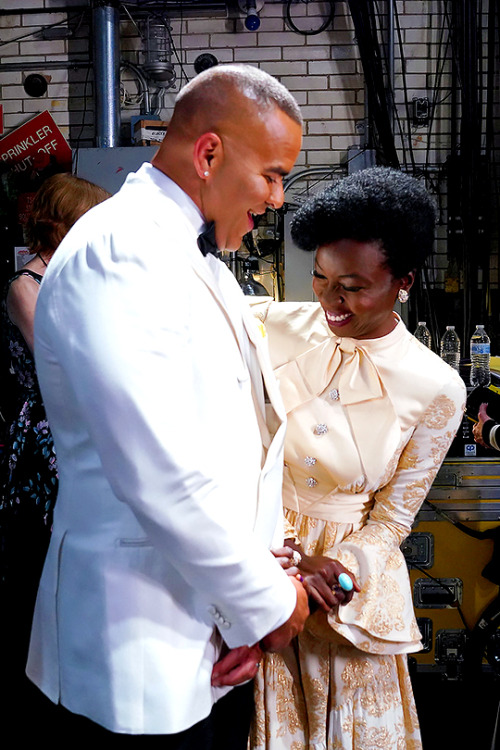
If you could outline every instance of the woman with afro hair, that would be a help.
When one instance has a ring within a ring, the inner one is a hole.
[[[292,238],[301,249],[316,252],[312,286],[319,302],[257,302],[253,310],[265,325],[273,364],[288,415],[283,494],[289,560],[296,563],[310,598],[311,612],[303,632],[283,653],[265,655],[257,678],[256,712],[251,745],[254,750],[370,750],[416,750],[422,745],[407,666],[407,654],[421,649],[406,563],[400,548],[462,420],[466,388],[457,373],[410,334],[393,308],[396,299],[406,301],[416,273],[432,249],[436,209],[424,187],[416,179],[390,168],[372,168],[355,173],[328,188],[299,209],[292,223]]]

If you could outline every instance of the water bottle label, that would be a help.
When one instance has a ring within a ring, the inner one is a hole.
[[[471,356],[485,354],[490,354],[490,343],[471,343]]]

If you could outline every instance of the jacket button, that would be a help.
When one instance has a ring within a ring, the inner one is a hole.
[[[314,427],[313,431],[315,435],[320,436],[325,434],[328,432],[328,428],[326,424],[318,424]]]

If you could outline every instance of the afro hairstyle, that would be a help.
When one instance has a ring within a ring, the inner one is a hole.
[[[356,172],[328,187],[304,204],[296,213],[291,223],[292,238],[296,245],[305,251],[315,251],[320,247],[345,239],[361,242],[380,242],[380,247],[385,256],[387,266],[395,278],[400,278],[421,267],[427,257],[432,252],[436,219],[436,211],[434,203],[423,184],[414,178],[400,171],[385,167],[375,167]]]

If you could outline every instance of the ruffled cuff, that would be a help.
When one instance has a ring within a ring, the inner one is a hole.
[[[361,588],[348,605],[341,606],[322,617],[322,613],[317,613],[310,618],[307,629],[323,638],[328,628],[363,651],[380,654],[402,654],[421,650],[421,636],[415,617],[409,579],[405,559],[399,548],[394,548],[386,558],[380,548],[368,544],[361,547],[344,542],[337,550],[330,550],[329,555],[340,562],[354,574]]]

